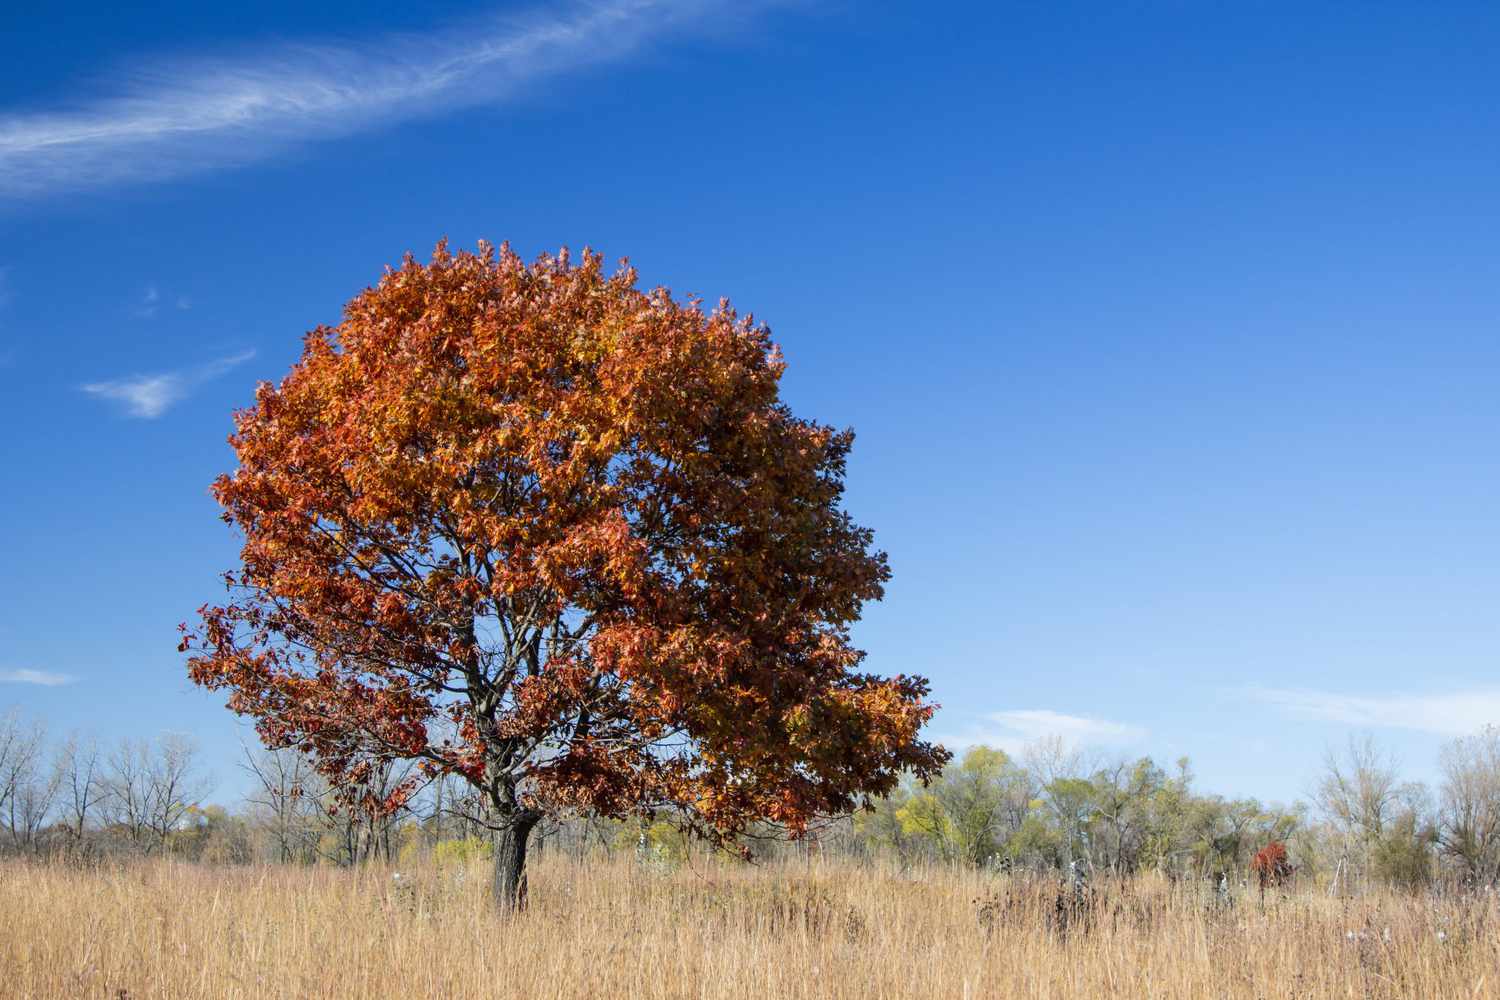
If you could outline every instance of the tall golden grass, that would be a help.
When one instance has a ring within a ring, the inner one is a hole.
[[[1012,998],[1459,998],[1500,996],[1500,913],[1492,900],[1440,901],[1377,893],[1339,900],[1311,890],[1268,895],[1262,906],[1253,890],[1222,908],[1207,887],[1172,885],[1151,876],[1097,888],[1097,903],[1061,929],[1054,883],[939,869],[914,874],[836,863],[752,868],[708,861],[664,875],[623,860],[582,863],[544,856],[532,867],[528,910],[507,919],[490,910],[483,868],[422,869],[395,880],[390,869],[211,868],[166,861],[91,868],[18,862],[0,864],[0,996],[37,998],[324,997]]]

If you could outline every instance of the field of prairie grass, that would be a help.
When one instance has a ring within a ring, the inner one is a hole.
[[[490,911],[483,867],[402,871],[378,868],[208,867],[168,861],[85,868],[17,861],[0,865],[0,992],[12,997],[366,997],[977,998],[982,997],[1127,998],[1500,997],[1500,910],[1492,899],[1449,901],[1376,893],[1338,900],[1311,890],[1258,898],[1252,889],[1224,907],[1207,887],[1169,884],[1152,876],[1097,888],[1089,911],[1059,928],[1057,882],[943,869],[915,873],[838,863],[753,867],[707,862],[661,874],[623,859],[584,864],[553,856],[534,863],[528,910],[508,919]]]

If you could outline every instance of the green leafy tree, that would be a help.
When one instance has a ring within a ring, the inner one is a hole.
[[[1433,872],[1433,847],[1437,840],[1437,832],[1430,825],[1424,824],[1416,810],[1406,810],[1389,822],[1372,847],[1372,870],[1375,875],[1395,887],[1414,892],[1431,883]]]
[[[1092,860],[1092,844],[1091,831],[1097,808],[1096,790],[1092,782],[1084,778],[1059,778],[1048,784],[1044,790],[1046,803],[1057,826],[1061,845],[1063,862]]]

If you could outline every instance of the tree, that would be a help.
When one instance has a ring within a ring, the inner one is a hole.
[[[1024,822],[1035,788],[1030,776],[999,749],[976,745],[966,752],[960,764],[948,767],[930,790],[913,792],[897,812],[906,833],[920,835],[932,841],[943,855],[977,866],[998,853]]]
[[[243,864],[251,861],[253,853],[249,827],[243,815],[232,815],[220,805],[194,806],[188,810],[181,827],[170,835],[170,848],[173,853],[198,861],[216,864]]]
[[[496,842],[494,895],[503,908],[520,901],[528,835],[549,812],[574,806],[612,817],[669,807],[693,830],[722,844],[761,818],[800,835],[817,815],[846,812],[895,786],[902,772],[935,775],[948,754],[918,736],[933,710],[924,678],[865,674],[848,630],[888,577],[886,559],[839,505],[852,434],[796,417],[778,397],[783,363],[765,328],[723,302],[711,312],[660,289],[643,293],[628,265],[607,276],[597,254],[545,256],[528,265],[506,247],[453,254],[441,243],[427,266],[408,259],[348,304],[340,325],[310,332],[301,358],[279,385],[262,384],[231,438],[239,468],[213,485],[225,517],[245,538],[226,604],[200,608],[201,624],[182,627],[193,680],[228,692],[230,709],[253,717],[267,746],[302,750],[348,795],[382,761],[420,760],[426,775],[459,774],[481,792]],[[417,777],[370,806],[393,810],[416,789]]]
[[[91,813],[97,810],[105,791],[99,770],[100,764],[100,752],[97,740],[83,740],[73,733],[58,751],[58,769],[62,776],[64,803],[62,809],[62,822],[75,849],[83,849],[87,821]]]
[[[1500,729],[1489,725],[1474,736],[1456,739],[1444,746],[1441,756],[1442,783],[1439,820],[1439,847],[1444,856],[1456,864],[1465,879],[1474,884],[1490,884],[1500,877]]]
[[[943,804],[932,790],[923,788],[908,790],[895,810],[895,815],[902,841],[911,845],[919,845],[927,855],[950,860],[961,850],[958,833]]]
[[[318,808],[315,788],[310,787],[309,763],[301,754],[286,750],[264,750],[256,755],[246,746],[244,768],[254,777],[256,786],[247,797],[247,802],[261,813],[278,860],[283,863],[292,862],[309,863],[315,859],[318,836],[314,814]]]
[[[1093,767],[1089,756],[1060,737],[1054,735],[1041,738],[1028,745],[1024,755],[1026,766],[1039,788],[1038,799],[1052,833],[1050,837],[1039,837],[1035,822],[1024,832],[1030,854],[1046,857],[1058,864],[1090,861],[1093,854],[1088,832],[1094,816],[1094,787],[1084,775]]]
[[[1341,836],[1343,856],[1356,858],[1367,871],[1405,885],[1420,883],[1418,855],[1427,850],[1430,831],[1420,830],[1420,816],[1426,811],[1427,791],[1420,783],[1401,783],[1395,758],[1381,750],[1368,735],[1362,739],[1351,738],[1342,759],[1331,750],[1325,756],[1325,772],[1315,790],[1315,802]]]
[[[1371,849],[1371,868],[1374,873],[1391,885],[1410,891],[1420,890],[1430,882],[1432,874],[1432,857],[1431,846],[1437,839],[1436,829],[1423,824],[1418,810],[1404,809],[1391,819]]]
[[[149,836],[148,813],[150,809],[150,784],[148,773],[150,748],[146,743],[122,739],[104,763],[104,804],[108,824],[127,839],[135,847],[148,853],[154,846]]]
[[[1267,807],[1254,798],[1226,800],[1218,796],[1204,796],[1193,801],[1186,819],[1186,836],[1190,838],[1187,850],[1192,866],[1200,873],[1208,874],[1239,869],[1250,863],[1254,852],[1268,841],[1284,841],[1297,829],[1297,815],[1272,805]]]
[[[1254,854],[1250,866],[1256,877],[1262,900],[1267,888],[1277,888],[1282,886],[1291,878],[1293,871],[1285,844],[1278,840],[1273,840]]]
[[[53,804],[62,779],[57,768],[45,768],[43,761],[46,739],[46,729],[40,722],[24,727],[13,709],[0,723],[0,821],[8,832],[11,845],[18,850],[34,849],[37,836]]]
[[[1090,863],[1094,858],[1094,844],[1090,833],[1097,815],[1097,791],[1092,782],[1085,778],[1059,777],[1042,788],[1043,801],[1050,810],[1060,836],[1063,862]]]
[[[209,791],[208,783],[198,775],[195,760],[197,749],[192,740],[178,734],[166,734],[157,740],[152,754],[147,758],[145,774],[147,792],[145,818],[147,827],[159,847],[165,849],[170,836],[193,814]]]
[[[937,786],[936,793],[950,819],[959,856],[968,863],[978,865],[997,853],[1022,824],[1035,791],[1031,778],[1001,750],[976,745],[965,754],[960,765],[946,769],[943,781]]]
[[[1095,820],[1101,835],[1096,838],[1100,864],[1118,873],[1133,872],[1137,868],[1148,837],[1149,807],[1151,800],[1168,785],[1167,774],[1149,758],[1142,758],[1133,763],[1122,759],[1097,771],[1093,780],[1096,807]]]
[[[1184,756],[1175,761],[1176,776],[1164,778],[1141,807],[1146,815],[1139,855],[1140,865],[1164,872],[1180,871],[1180,860],[1191,851],[1188,834],[1194,800],[1190,759]]]
[[[921,841],[930,835],[922,828],[915,837],[904,812],[911,797],[909,790],[903,787],[872,801],[867,808],[853,815],[853,824],[858,843],[878,849],[892,849],[902,865],[910,864],[921,849]]]
[[[1342,759],[1330,749],[1325,756],[1325,772],[1315,791],[1315,801],[1327,817],[1345,831],[1366,841],[1377,840],[1397,811],[1402,792],[1395,762],[1378,748],[1370,737],[1359,740],[1351,738],[1346,753]]]
[[[197,773],[195,758],[196,748],[191,740],[177,734],[167,734],[152,742],[123,740],[105,763],[105,803],[113,825],[139,849],[147,853],[166,849],[169,838],[201,803],[208,790],[207,784]]]

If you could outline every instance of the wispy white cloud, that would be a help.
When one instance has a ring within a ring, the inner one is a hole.
[[[750,12],[775,5],[775,0],[598,0],[565,6],[548,6],[527,17],[499,16],[423,35],[396,35],[359,45],[295,44],[232,57],[157,58],[113,79],[113,93],[65,110],[23,111],[0,115],[0,197],[125,181],[155,179],[262,158],[294,143],[343,135],[395,122],[513,98],[523,86],[589,65],[621,59],[670,34],[685,29],[719,30]]]
[[[1399,728],[1452,736],[1473,734],[1486,725],[1500,723],[1500,687],[1434,694],[1392,693],[1377,695],[1354,695],[1305,689],[1252,687],[1243,692],[1249,699],[1268,705],[1292,717],[1345,724],[1367,728]]]
[[[160,302],[160,294],[158,288],[153,284],[146,287],[135,313],[142,318],[153,318],[157,313]]]
[[[0,683],[14,683],[44,686],[60,686],[69,684],[74,682],[76,678],[69,675],[53,672],[28,669],[2,669],[0,673]]]
[[[1127,745],[1146,739],[1147,732],[1144,728],[1121,722],[1094,717],[1073,715],[1047,709],[1017,709],[983,714],[967,728],[941,740],[949,746],[987,745],[999,748],[1013,755],[1019,754],[1027,747],[1045,740],[1056,740],[1067,746],[1075,748]]]
[[[254,357],[255,352],[251,350],[226,357],[195,368],[150,375],[135,375],[81,386],[81,391],[122,404],[128,416],[145,419],[154,419],[164,414],[171,405],[187,397],[193,390]]]
[[[152,283],[147,285],[132,310],[133,314],[137,317],[145,319],[155,318],[164,306],[166,298],[157,284]],[[188,296],[178,295],[172,300],[172,304],[178,311],[186,311],[192,308],[192,301]]]

